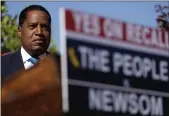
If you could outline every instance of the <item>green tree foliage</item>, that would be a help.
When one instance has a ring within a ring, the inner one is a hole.
[[[7,7],[4,1],[1,1],[1,51],[2,53],[7,52],[12,52],[16,51],[20,48],[21,42],[19,37],[17,33],[18,29],[17,18],[19,16],[15,15],[13,18],[10,14],[9,16],[8,12]],[[56,52],[56,44],[55,46],[53,39],[49,48],[50,53],[51,52]]]
[[[169,31],[169,1],[167,6],[167,4],[163,6],[159,4],[155,5],[156,13],[157,11],[158,15],[156,19],[158,26],[159,27],[162,29],[167,30],[165,31]]]
[[[4,1],[2,1],[1,4],[1,51],[4,52],[13,52],[17,50],[20,46],[20,39],[17,34],[17,31],[18,27],[16,22],[17,18],[17,14],[16,16],[12,18],[12,15],[11,17],[8,13],[7,15],[8,11],[6,5]]]

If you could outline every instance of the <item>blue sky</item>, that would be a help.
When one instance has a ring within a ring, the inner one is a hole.
[[[60,44],[59,37],[59,12],[58,12],[60,7],[70,8],[76,10],[84,11],[89,13],[93,13],[97,15],[104,16],[116,19],[122,20],[122,21],[134,23],[152,27],[156,27],[156,23],[155,19],[157,15],[156,11],[155,13],[155,7],[153,7],[157,4],[165,5],[169,4],[166,1],[162,2],[161,1],[157,2],[112,2],[89,2],[85,1],[81,2],[60,2],[56,1],[50,2],[23,2],[19,1],[21,2],[6,2],[8,9],[8,13],[13,16],[17,14],[19,15],[20,11],[25,7],[31,4],[38,4],[44,6],[50,13],[52,17],[52,39],[54,39],[55,43],[57,46],[58,52],[60,47],[59,42]]]

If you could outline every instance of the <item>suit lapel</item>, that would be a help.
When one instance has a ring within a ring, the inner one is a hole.
[[[23,59],[22,61],[21,51],[19,50],[13,54],[12,59],[12,63],[13,69],[17,71],[23,68],[24,68]]]

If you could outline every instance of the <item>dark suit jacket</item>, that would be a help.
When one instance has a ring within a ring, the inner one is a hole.
[[[18,52],[8,54],[4,56],[1,56],[1,82],[3,83],[7,78],[9,76],[15,73],[23,68],[24,70],[24,66],[20,50],[16,51]]]

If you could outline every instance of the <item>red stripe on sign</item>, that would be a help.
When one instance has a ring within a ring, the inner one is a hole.
[[[130,23],[126,23],[122,21],[117,20],[110,18],[103,17],[88,13],[78,11],[74,11],[66,9],[68,10],[65,11],[66,23],[66,30],[70,30],[75,32],[82,33],[86,35],[98,37],[102,37],[106,39],[112,40],[116,40],[126,42],[128,42],[136,45],[145,46],[167,50],[169,50],[169,38],[168,33],[158,29]]]
[[[73,14],[70,10],[66,10],[65,14],[67,15],[65,15],[66,21],[65,19],[66,23],[66,29],[71,30],[77,31],[75,30],[75,26],[74,21]]]

